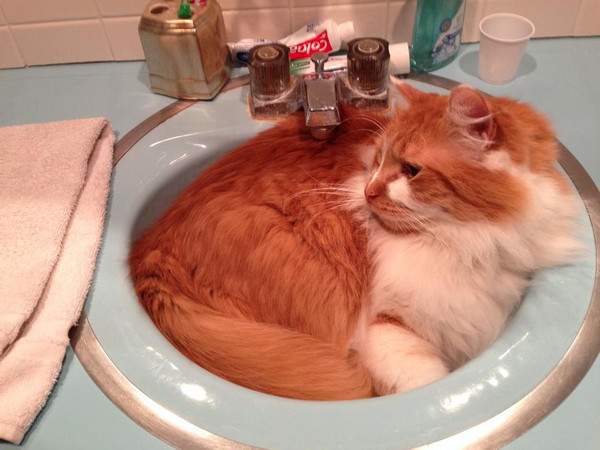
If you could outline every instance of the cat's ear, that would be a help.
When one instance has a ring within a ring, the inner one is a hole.
[[[452,122],[460,128],[462,133],[471,139],[485,147],[489,146],[493,142],[496,132],[496,125],[488,102],[482,93],[475,89],[465,85],[461,85],[453,89],[450,94],[448,110],[448,116]]]
[[[423,92],[411,86],[410,84],[391,75],[389,78],[388,88],[389,98],[392,113],[399,109],[408,109],[411,103],[418,101],[424,94]]]

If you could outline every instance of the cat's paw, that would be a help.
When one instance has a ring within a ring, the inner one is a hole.
[[[405,360],[402,365],[403,369],[393,376],[389,378],[387,383],[376,383],[375,388],[379,395],[385,395],[404,392],[424,386],[434,382],[448,375],[449,371],[441,359],[435,355],[412,355],[406,358],[410,360],[410,364],[405,364],[409,361]]]
[[[376,394],[383,395],[403,392],[429,384],[447,375],[449,371],[436,348],[429,343],[412,332],[402,327],[388,323],[375,323],[368,328],[360,353],[360,358],[371,374],[373,380]]]

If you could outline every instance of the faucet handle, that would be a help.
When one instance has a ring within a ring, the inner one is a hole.
[[[348,66],[348,79],[352,87],[362,93],[372,95],[378,94],[385,91],[389,74],[389,62],[390,58],[388,41],[380,38],[357,38],[348,42],[348,54],[347,58]]]
[[[315,71],[318,77],[321,78],[324,72],[324,66],[326,61],[328,60],[329,56],[327,53],[320,52],[313,54],[311,57],[311,61],[314,63],[315,67]]]
[[[273,98],[282,94],[290,87],[289,56],[289,48],[283,44],[273,43],[262,44],[252,47],[249,53],[250,88],[253,96],[260,97],[264,99]]]

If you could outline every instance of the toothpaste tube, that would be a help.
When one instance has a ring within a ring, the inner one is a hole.
[[[319,24],[309,24],[279,42],[290,47],[290,60],[310,58],[315,53],[323,52],[328,53],[339,50],[342,46],[342,42],[346,42],[354,36],[354,27],[351,21],[344,22],[338,25],[333,20],[329,19]]]
[[[324,65],[324,72],[335,72],[347,69],[347,51],[339,51],[330,54],[328,59]],[[310,59],[306,58],[304,59],[296,59],[290,61],[290,74],[294,76],[303,76],[310,75],[315,73],[315,68],[313,63]]]
[[[252,48],[257,45],[269,43],[274,42],[271,40],[270,40],[260,38],[256,39],[244,39],[234,43],[228,43],[229,52],[234,63],[245,65],[249,63],[249,53]]]
[[[349,21],[338,24],[329,19],[319,24],[309,24],[279,41],[290,48],[290,52],[289,56],[291,61],[310,58],[314,53],[323,52],[328,53],[336,51],[340,49],[343,42],[346,42],[354,36],[354,29],[353,22]],[[233,61],[237,63],[248,64],[249,50],[256,45],[273,42],[265,39],[245,39],[235,43],[229,43],[228,45]]]

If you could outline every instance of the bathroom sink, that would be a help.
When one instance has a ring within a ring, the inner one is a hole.
[[[200,368],[181,354],[160,334],[139,304],[128,276],[127,257],[131,241],[166,209],[179,192],[211,163],[270,124],[250,119],[245,100],[247,92],[245,87],[224,92],[215,101],[194,104],[151,130],[120,159],[115,170],[107,225],[94,283],[87,306],[88,325],[100,348],[114,365],[110,370],[120,372],[138,392],[152,401],[137,408],[138,414],[167,414],[182,430],[193,429],[197,440],[192,444],[210,446],[214,435],[250,446],[281,449],[333,448],[362,449],[412,448],[437,442],[484,423],[502,427],[502,417],[516,405],[525,407],[530,394],[551,375],[569,351],[584,322],[598,317],[585,317],[595,296],[596,252],[592,223],[581,200],[581,236],[588,251],[575,265],[542,271],[536,275],[523,303],[497,341],[481,355],[440,381],[405,394],[348,402],[313,402],[284,399],[252,391],[225,381]],[[555,389],[566,395],[574,386],[555,385]],[[93,375],[99,385],[108,375],[100,371]],[[445,91],[428,84],[418,84],[422,90]],[[577,357],[589,359],[595,347],[591,344],[587,354]],[[87,349],[79,345],[75,347],[80,357]],[[116,404],[124,401],[113,395]],[[164,430],[151,430],[160,436]],[[120,405],[131,414],[131,408]],[[144,419],[133,417],[144,424]]]

